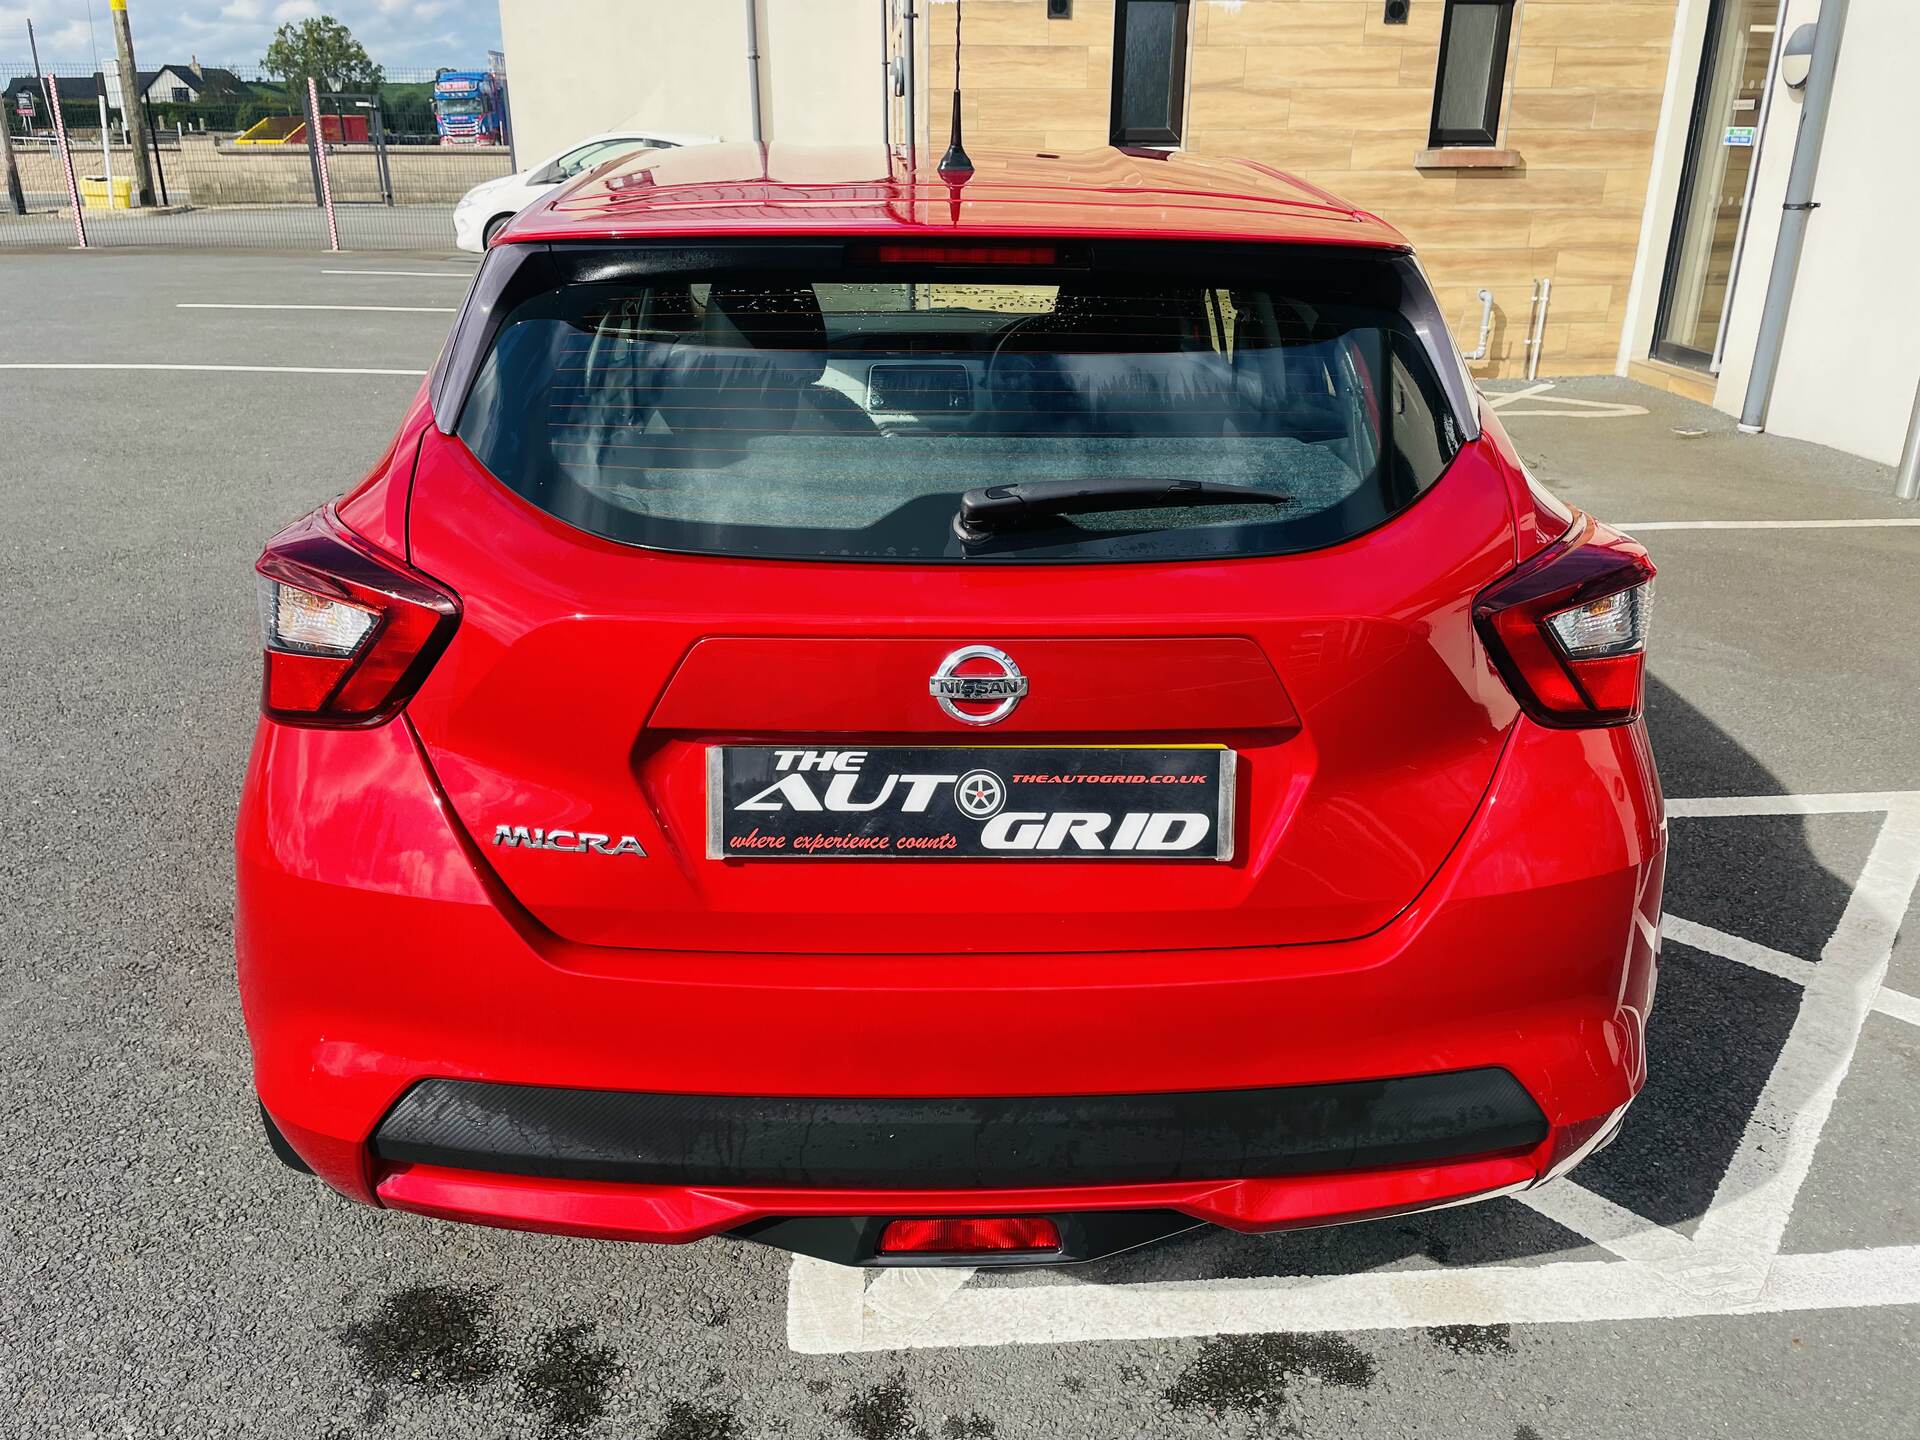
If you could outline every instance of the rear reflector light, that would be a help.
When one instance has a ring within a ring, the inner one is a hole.
[[[1051,1219],[1013,1216],[1005,1217],[905,1219],[890,1222],[879,1239],[878,1251],[883,1254],[959,1254],[1020,1251],[1041,1252],[1059,1250],[1061,1242],[1057,1225]]]
[[[1579,513],[1563,538],[1482,594],[1475,603],[1476,624],[1495,664],[1524,710],[1539,723],[1559,727],[1614,725],[1635,719],[1643,709],[1645,647],[1653,594],[1654,567],[1639,544]]]
[[[1613,657],[1643,650],[1652,597],[1652,584],[1645,583],[1549,616],[1548,622],[1563,650],[1574,661]]]
[[[1058,249],[1050,245],[1013,246],[1000,245],[880,244],[858,258],[869,258],[883,264],[930,264],[992,266],[1051,266],[1058,262]]]
[[[270,647],[293,653],[309,653],[343,657],[352,655],[377,623],[378,616],[375,610],[323,597],[258,576],[264,637]]]
[[[305,517],[271,539],[256,566],[265,659],[262,712],[283,723],[330,727],[364,727],[384,723],[403,707],[445,647],[459,621],[459,600],[449,591],[346,530],[329,507]]]

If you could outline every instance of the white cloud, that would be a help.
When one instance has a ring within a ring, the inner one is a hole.
[[[70,56],[77,60],[91,59],[95,38],[94,29],[84,20],[73,20],[50,32],[40,31],[38,37],[43,58]]]
[[[285,0],[275,7],[272,18],[277,22],[286,23],[314,17],[320,13],[315,0]]]
[[[259,20],[264,12],[263,0],[232,0],[220,9],[219,14],[229,20],[248,22]]]

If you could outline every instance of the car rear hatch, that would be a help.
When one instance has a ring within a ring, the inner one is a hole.
[[[408,713],[455,814],[512,894],[541,923],[570,941],[642,949],[845,954],[1064,953],[1266,945],[1358,937],[1390,921],[1436,872],[1487,789],[1514,707],[1474,638],[1472,597],[1514,561],[1507,486],[1435,344],[1430,298],[1406,258],[1249,247],[1037,246],[901,253],[816,243],[492,257],[443,370],[441,423],[421,445],[410,508],[411,560],[462,597],[461,627]],[[1033,498],[1064,478],[1096,492],[1124,478],[1264,486],[1272,495],[1038,504],[969,542],[952,525],[964,492],[998,484]]]

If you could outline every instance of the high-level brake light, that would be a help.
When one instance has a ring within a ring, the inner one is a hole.
[[[1059,261],[1058,248],[1052,245],[995,244],[961,245],[938,243],[885,243],[855,251],[856,257],[883,264],[924,264],[970,266],[1052,266]]]
[[[271,539],[256,566],[265,659],[262,711],[273,719],[290,724],[340,728],[378,725],[403,708],[459,624],[459,602],[449,591],[351,533],[329,507],[306,516]]]
[[[1645,644],[1651,612],[1655,568],[1638,543],[1578,513],[1564,537],[1476,599],[1475,620],[1493,661],[1524,710],[1539,723],[1562,728],[1619,724],[1637,718],[1644,705]]]

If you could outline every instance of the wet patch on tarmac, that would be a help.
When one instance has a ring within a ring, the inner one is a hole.
[[[1286,1404],[1291,1383],[1304,1376],[1325,1385],[1359,1389],[1370,1387],[1378,1370],[1374,1358],[1338,1335],[1279,1334],[1222,1337],[1205,1341],[1195,1359],[1163,1394],[1174,1410],[1205,1410],[1217,1416],[1230,1412],[1277,1416]]]
[[[993,1440],[997,1435],[997,1427],[993,1421],[975,1412],[966,1416],[951,1415],[947,1417],[940,1432],[945,1440]]]
[[[699,1405],[683,1401],[675,1401],[670,1404],[662,1421],[650,1434],[650,1440],[741,1440],[743,1433],[738,1418],[731,1409]]]
[[[886,1381],[856,1393],[833,1413],[858,1440],[907,1440],[918,1433],[912,1396],[906,1385],[904,1371],[898,1371]]]
[[[536,1343],[536,1357],[520,1369],[518,1376],[518,1402],[523,1410],[544,1412],[551,1428],[562,1432],[581,1429],[601,1418],[606,1412],[608,1390],[622,1368],[612,1347],[588,1344],[597,1327],[582,1322],[547,1331]]]
[[[1511,1340],[1511,1326],[1507,1324],[1489,1325],[1459,1325],[1432,1327],[1425,1332],[1429,1341],[1458,1355],[1484,1356],[1512,1354],[1514,1350]]]
[[[339,1333],[360,1374],[375,1387],[365,1418],[377,1424],[386,1414],[393,1386],[410,1386],[429,1391],[480,1385],[497,1375],[502,1364],[491,1297],[484,1291],[454,1286],[418,1286],[387,1296],[369,1319],[345,1325]]]

